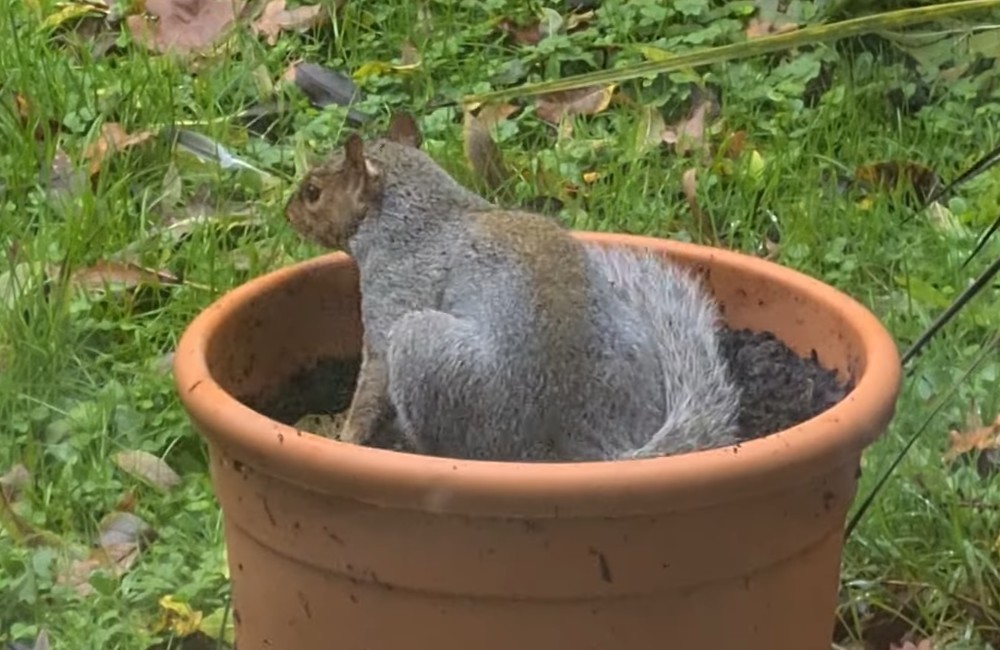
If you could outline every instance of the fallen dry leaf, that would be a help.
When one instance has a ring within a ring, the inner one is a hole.
[[[316,27],[326,18],[321,5],[304,5],[291,9],[287,9],[285,0],[271,0],[265,7],[259,19],[253,23],[252,28],[256,35],[264,35],[268,44],[272,46],[276,44],[278,37],[282,31],[303,31]]]
[[[493,139],[489,130],[470,112],[465,112],[463,120],[463,145],[465,156],[471,170],[477,175],[490,190],[496,190],[504,184],[508,176],[504,164],[501,150]]]
[[[371,77],[386,75],[391,73],[400,74],[410,73],[416,70],[422,65],[422,61],[418,58],[414,59],[412,53],[407,57],[410,59],[407,63],[401,55],[399,63],[384,61],[375,61],[367,62],[358,67],[352,75],[353,79],[359,82],[363,82]]]
[[[100,558],[89,555],[83,558],[71,560],[57,572],[55,584],[71,588],[80,596],[88,596],[96,592],[89,582],[90,576],[103,566]]]
[[[399,62],[389,61],[373,61],[365,63],[358,67],[351,76],[357,82],[363,82],[370,77],[384,75],[392,73],[399,74],[410,73],[420,68],[422,64],[422,58],[419,51],[411,42],[407,41],[401,47]]]
[[[122,290],[130,290],[142,285],[175,285],[180,283],[179,279],[168,272],[151,270],[128,262],[112,262],[104,261],[76,271],[70,276],[71,285],[86,291],[101,290],[107,288]]]
[[[486,104],[480,107],[476,114],[476,118],[481,125],[488,129],[492,128],[520,109],[516,105],[504,103],[498,104]]]
[[[593,115],[602,112],[609,106],[617,84],[609,85],[600,85],[540,95],[535,100],[536,111],[540,118],[553,124],[558,123],[565,117],[575,115]]]
[[[793,22],[788,22],[779,20],[775,22],[765,19],[755,17],[750,20],[745,31],[745,35],[749,39],[757,38],[762,36],[787,33],[798,29],[798,25]]]
[[[114,457],[115,464],[125,472],[162,491],[167,491],[181,484],[181,478],[167,463],[157,456],[143,450],[132,450],[117,453]]]
[[[734,160],[740,157],[745,145],[746,135],[746,131],[742,130],[738,130],[730,134],[728,138],[725,140],[720,148],[719,153],[723,156]]]
[[[19,540],[30,540],[37,533],[31,525],[15,512],[14,505],[22,489],[30,479],[29,471],[22,465],[18,464],[0,478],[0,523],[4,524],[10,535]]]
[[[868,185],[890,191],[901,189],[912,189],[919,201],[923,203],[943,185],[941,179],[935,171],[918,163],[906,161],[884,161],[860,166],[854,172],[855,180]]]
[[[947,463],[952,463],[959,457],[972,452],[985,452],[1000,449],[1000,415],[991,423],[984,426],[971,420],[969,430],[962,432],[955,430],[949,431],[949,446],[942,458]]]
[[[30,473],[24,465],[18,463],[7,472],[0,477],[0,492],[8,503],[12,503],[19,498],[21,490],[30,482]]]
[[[130,490],[125,492],[119,499],[114,508],[115,511],[124,512],[134,512],[136,504],[137,498],[134,492]]]
[[[181,54],[192,53],[212,45],[233,22],[244,6],[246,0],[145,0],[145,11],[153,20],[143,15],[131,15],[125,20],[133,38],[155,51],[163,53],[170,51]]]
[[[203,616],[201,612],[192,608],[188,603],[176,600],[173,596],[169,595],[160,598],[161,615],[160,620],[154,628],[157,632],[169,630],[176,636],[185,637],[197,631]]]
[[[37,528],[19,514],[15,509],[21,490],[30,482],[30,473],[23,465],[17,464],[0,478],[0,528],[4,528],[15,541],[30,546],[58,546],[60,541],[57,535],[43,529]]]
[[[25,95],[18,93],[14,97],[15,106],[22,128],[32,128],[33,132],[33,136],[36,141],[44,141],[58,134],[62,129],[62,125],[60,121],[55,119],[44,119],[36,115],[33,105]]]
[[[104,123],[96,140],[86,147],[82,155],[83,160],[88,163],[88,171],[91,177],[97,175],[105,158],[111,153],[118,152],[147,141],[157,135],[151,131],[141,131],[131,134],[127,133],[120,123]]]
[[[101,521],[99,529],[99,540],[97,548],[91,549],[85,556],[72,559],[65,563],[57,573],[56,583],[70,587],[80,595],[85,596],[93,594],[94,590],[89,581],[91,575],[100,570],[105,570],[118,579],[133,566],[141,551],[155,536],[153,529],[136,515],[126,512],[112,512]]]
[[[536,45],[544,38],[543,27],[541,21],[537,19],[525,25],[521,25],[508,18],[502,18],[497,24],[497,28],[502,31],[516,44],[529,46]]]
[[[59,10],[47,16],[42,22],[41,27],[48,29],[54,29],[59,27],[65,23],[72,21],[91,15],[107,16],[109,12],[109,8],[106,3],[97,1],[89,2],[75,2],[63,3]]]
[[[702,99],[695,104],[691,112],[687,117],[668,127],[663,132],[663,141],[674,146],[675,151],[680,155],[684,155],[697,148],[703,155],[709,155],[709,144],[706,137],[706,123],[710,115],[716,112],[717,106],[709,99]]]
[[[769,35],[785,33],[797,29],[799,23],[803,21],[804,17],[801,7],[796,4],[790,4],[785,0],[753,0],[757,10],[755,16],[748,22],[745,32],[746,37],[750,39]]]
[[[155,536],[153,530],[147,523],[135,514],[127,512],[112,512],[103,518],[100,524],[99,545],[104,549],[116,548],[126,545],[146,546]]]

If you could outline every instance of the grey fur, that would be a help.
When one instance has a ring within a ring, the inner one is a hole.
[[[739,391],[732,382],[720,350],[717,332],[719,317],[715,304],[691,274],[650,254],[637,251],[588,246],[588,252],[618,290],[621,301],[637,312],[640,323],[652,328],[655,352],[660,364],[664,405],[662,426],[649,438],[623,440],[615,453],[618,458],[636,458],[683,453],[737,443],[736,417],[739,407]]]
[[[527,260],[491,234],[499,209],[460,185],[422,151],[386,140],[367,143],[364,156],[377,168],[385,185],[379,198],[347,243],[360,268],[363,324],[370,353],[387,368],[389,397],[400,429],[419,452],[451,457],[498,460],[607,460],[672,454],[735,443],[738,396],[718,350],[715,307],[691,276],[648,255],[561,242],[562,260]],[[544,216],[504,211],[502,219],[524,219],[523,229],[560,234],[562,229]],[[583,286],[544,294],[542,269],[566,274],[552,281],[578,276]]]

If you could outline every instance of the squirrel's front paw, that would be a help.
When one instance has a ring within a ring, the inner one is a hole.
[[[340,429],[337,438],[342,442],[361,445],[365,443],[371,436],[372,433],[369,428],[364,426],[355,419],[348,417]]]

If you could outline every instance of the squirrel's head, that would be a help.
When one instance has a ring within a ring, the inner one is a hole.
[[[356,132],[347,137],[342,148],[331,156],[327,162],[309,171],[285,207],[285,217],[299,233],[327,247],[343,249],[360,224],[373,210],[377,210],[384,183],[382,171],[377,163],[365,155],[365,144]],[[405,113],[396,113],[391,120],[386,139],[416,147],[420,146],[420,135],[413,118]]]

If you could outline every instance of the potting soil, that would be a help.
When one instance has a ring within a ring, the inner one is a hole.
[[[836,373],[821,366],[813,353],[809,358],[802,358],[769,332],[756,332],[746,329],[734,330],[726,328],[721,333],[721,346],[732,377],[741,390],[740,412],[738,417],[741,439],[749,440],[765,436],[801,423],[830,408],[846,396],[852,386],[852,382],[844,383],[838,380]]]

